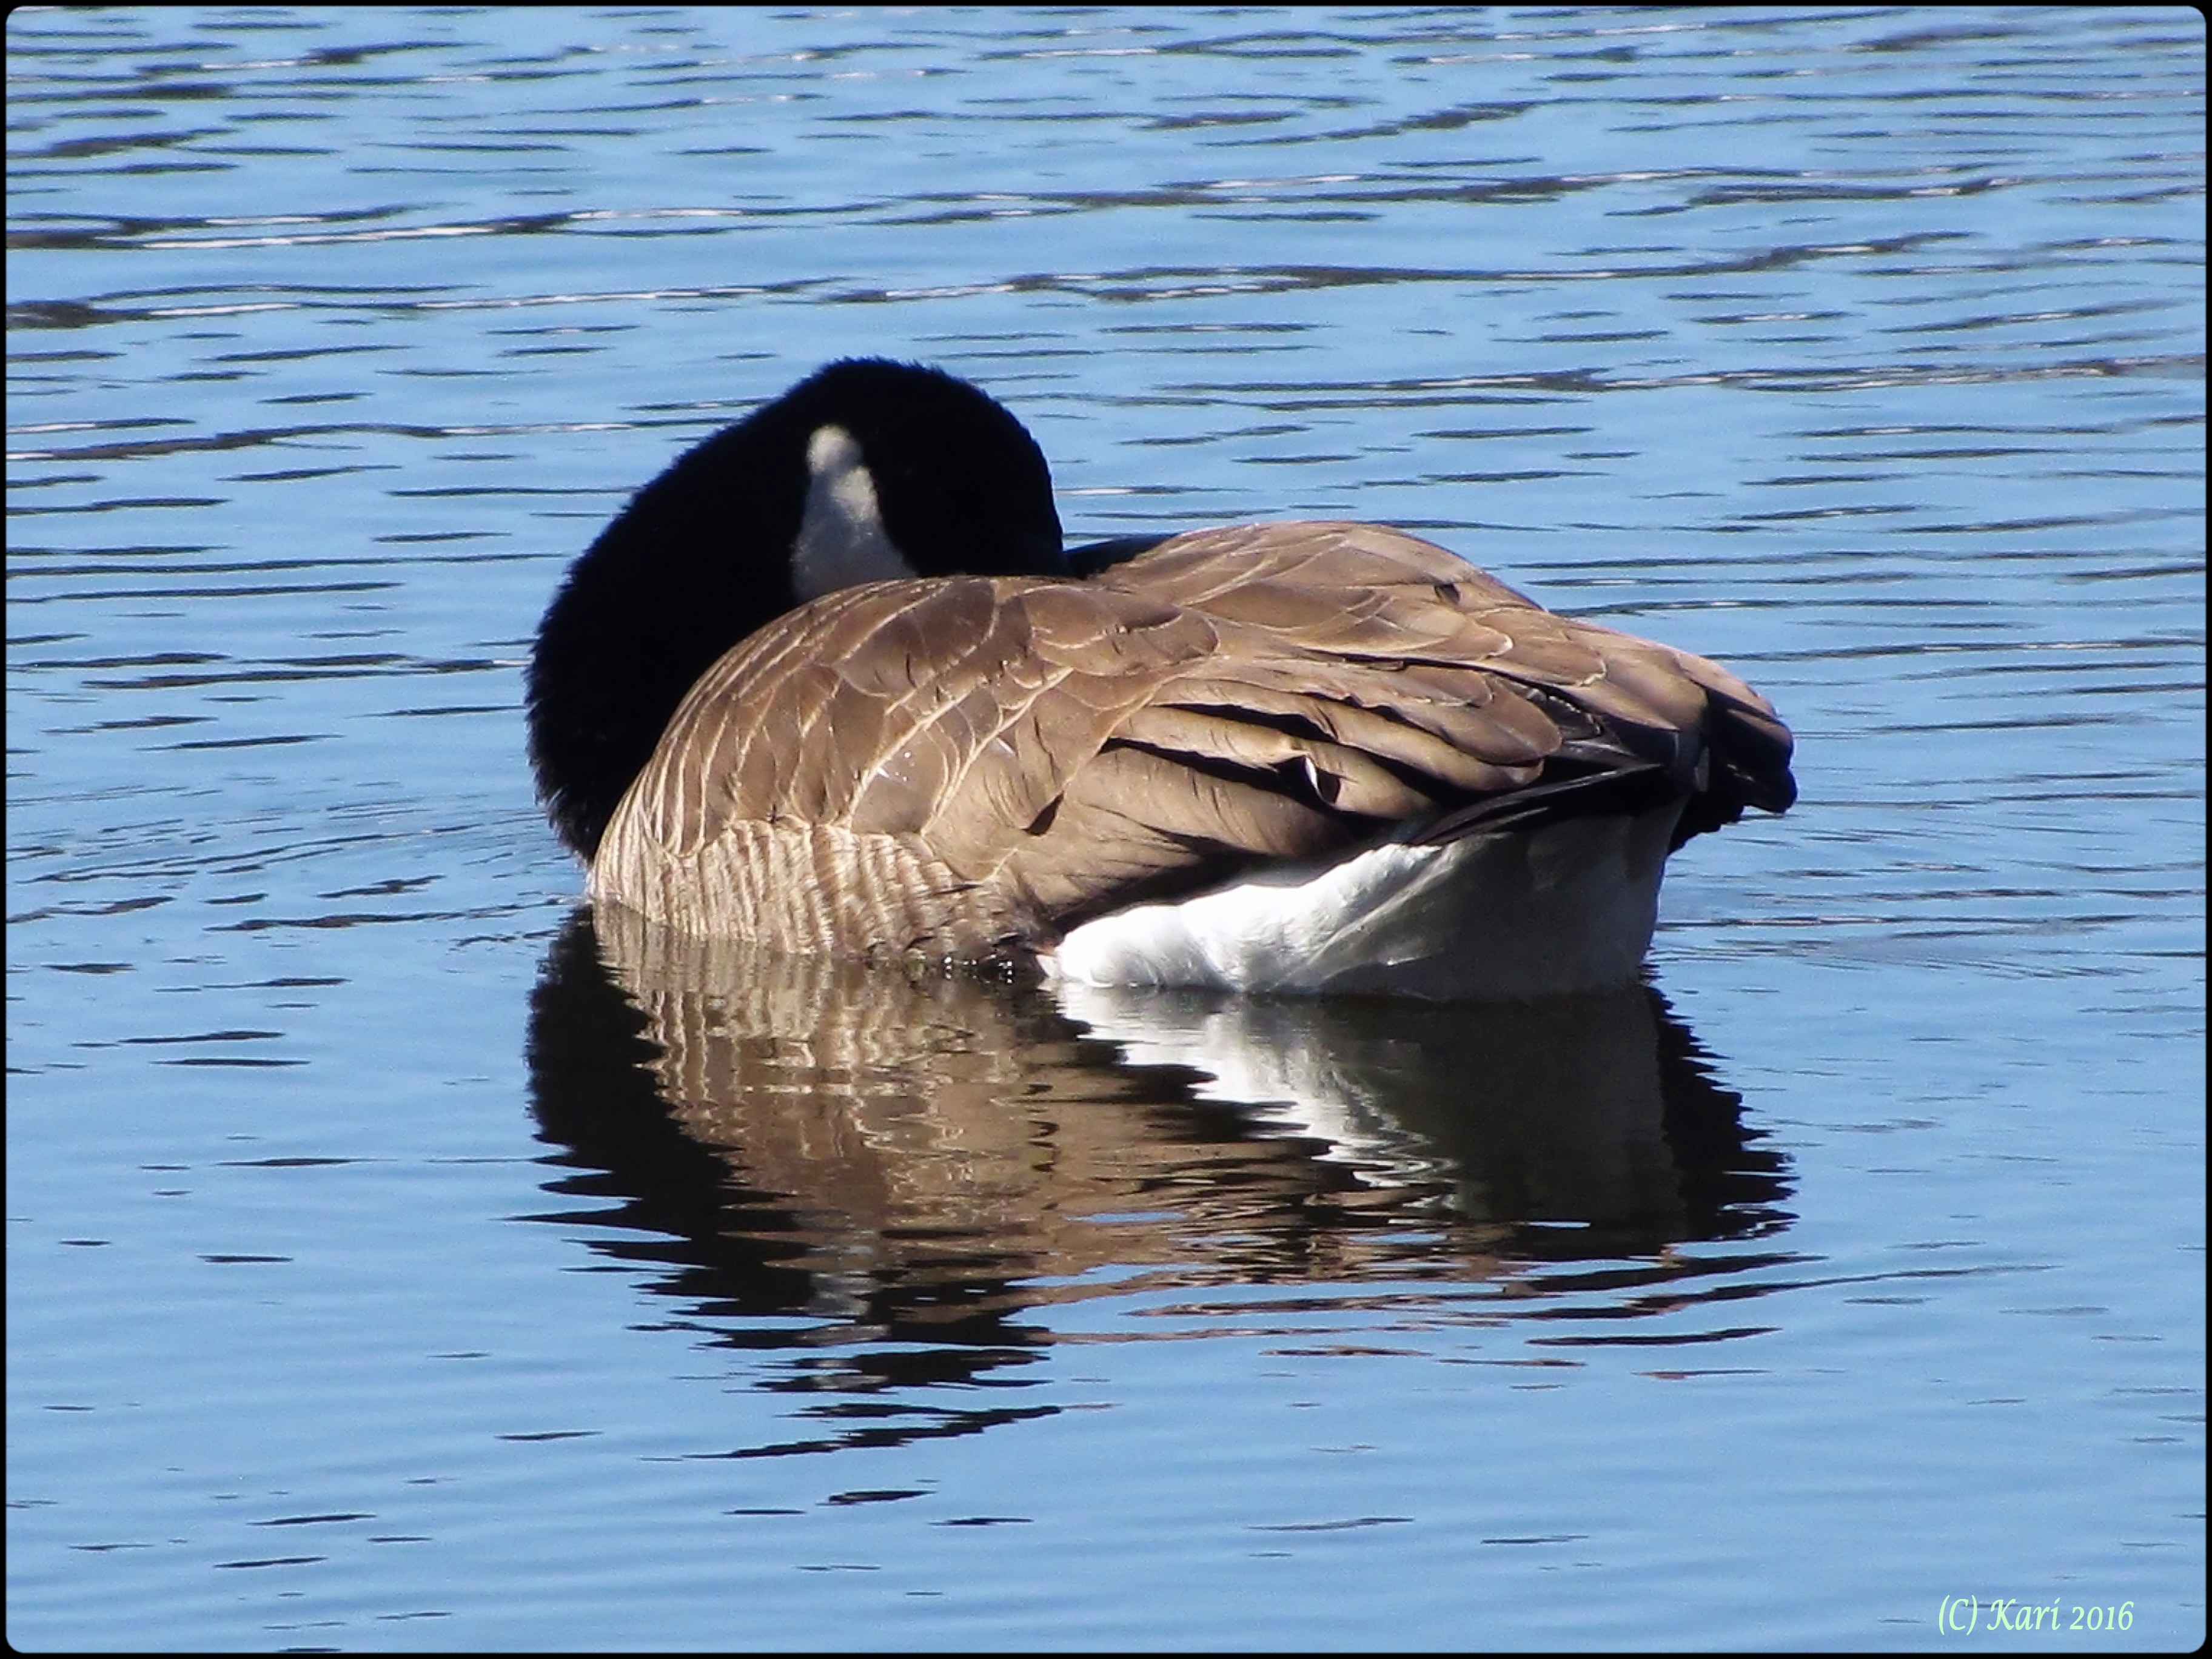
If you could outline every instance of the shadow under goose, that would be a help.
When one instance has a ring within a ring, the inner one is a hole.
[[[1512,1279],[1529,1262],[1644,1258],[1647,1280],[1694,1271],[1667,1252],[1682,1241],[1761,1237],[1785,1227],[1786,1169],[1741,1122],[1739,1099],[1713,1083],[1688,1034],[1647,988],[1525,1008],[1474,1011],[1408,1003],[1061,991],[939,974],[905,975],[685,935],[617,908],[577,915],[553,945],[531,1006],[528,1067],[540,1127],[573,1170],[556,1189],[600,1206],[548,1218],[618,1230],[593,1249],[659,1268],[653,1286],[704,1316],[788,1314],[817,1322],[808,1331],[751,1332],[747,1342],[896,1341],[868,1363],[937,1381],[999,1367],[1048,1339],[1042,1307],[1147,1285]]]

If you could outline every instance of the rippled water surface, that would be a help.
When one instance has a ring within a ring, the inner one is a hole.
[[[25,1647],[2008,1645],[2184,1649],[2203,1640],[2203,22],[2189,9],[981,11],[21,9],[9,12],[9,1636]],[[576,915],[580,879],[532,801],[518,665],[564,562],[673,453],[835,356],[879,352],[942,362],[1006,400],[1051,456],[1070,532],[1097,537],[1264,517],[1359,516],[1418,529],[1551,603],[1723,659],[1769,693],[1799,732],[1800,807],[1696,842],[1671,871],[1648,989],[1517,1012],[1030,991],[752,961]]]

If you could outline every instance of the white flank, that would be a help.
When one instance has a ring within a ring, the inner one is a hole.
[[[1634,982],[1651,935],[1668,840],[1680,809],[1678,804],[1632,817],[1575,818],[1534,831],[1506,830],[1431,847],[1384,842],[1334,861],[1275,868],[1174,904],[1139,905],[1078,927],[1042,962],[1051,975],[1085,984],[1187,986],[1240,992],[1382,994],[1445,999],[1522,999],[1613,988]]]
[[[796,595],[804,602],[842,588],[867,582],[913,577],[917,574],[893,544],[884,527],[873,483],[857,441],[840,426],[824,425],[811,434],[807,452],[810,481],[802,525],[793,550],[793,577]]]

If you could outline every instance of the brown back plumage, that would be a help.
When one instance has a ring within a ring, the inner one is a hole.
[[[1321,856],[1388,834],[1440,840],[1536,817],[1632,811],[1683,799],[1682,836],[1791,801],[1789,735],[1767,703],[1728,672],[1699,657],[1549,612],[1445,550],[1387,527],[1288,522],[1187,533],[1087,581],[969,576],[882,583],[840,591],[780,617],[728,652],[694,685],[614,816],[592,867],[592,890],[671,925],[803,951],[988,957],[1048,945],[1073,924],[1132,902],[1197,890],[1257,862]]]

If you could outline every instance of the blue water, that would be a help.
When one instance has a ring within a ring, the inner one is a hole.
[[[9,1638],[31,1649],[964,1647],[2193,1647],[2204,1627],[2204,24],[2193,9],[1942,8],[894,12],[106,9],[9,12]],[[1696,842],[1671,867],[1649,989],[1534,1015],[894,984],[801,965],[669,958],[574,914],[581,881],[536,809],[522,753],[519,664],[564,565],[670,457],[835,356],[934,361],[991,389],[1037,434],[1073,536],[1344,515],[1419,530],[1551,604],[1722,659],[1771,696],[1799,734],[1800,806]]]

